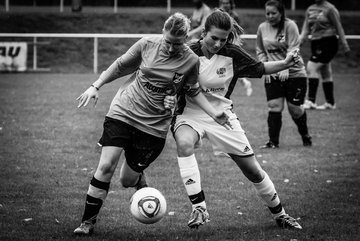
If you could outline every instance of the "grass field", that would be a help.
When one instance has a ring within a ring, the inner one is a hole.
[[[267,140],[266,118],[267,114],[262,80],[253,80],[254,90],[253,96],[246,97],[243,89],[237,88],[233,96],[236,111],[260,162],[274,182],[281,199],[288,213],[297,218],[303,227],[302,231],[280,230],[275,224],[269,212],[257,196],[253,187],[238,170],[230,159],[214,157],[207,142],[197,153],[207,199],[211,222],[196,230],[189,230],[186,225],[190,210],[190,205],[179,175],[174,141],[170,135],[163,153],[147,171],[149,183],[163,192],[168,202],[168,211],[175,212],[173,216],[166,215],[160,222],[153,225],[138,224],[129,214],[129,200],[134,190],[120,188],[118,172],[114,177],[109,194],[99,218],[94,235],[86,240],[252,240],[327,240],[359,240],[360,192],[359,162],[360,138],[359,130],[360,104],[360,75],[335,75],[335,92],[338,108],[333,111],[308,111],[310,131],[313,137],[314,147],[305,148],[287,111],[283,112],[283,125],[280,148],[276,150],[259,150],[259,146]],[[120,81],[102,87],[97,108],[77,109],[75,99],[97,76],[88,74],[34,74],[0,74],[0,240],[85,240],[72,236],[72,231],[80,222],[89,181],[97,164],[100,151],[96,145],[102,131],[102,123],[110,102],[115,93]],[[323,102],[321,87],[318,101]]]

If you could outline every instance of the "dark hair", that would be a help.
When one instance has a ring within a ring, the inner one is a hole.
[[[215,27],[226,31],[231,30],[233,25],[232,26],[232,21],[230,15],[224,11],[219,9],[217,9],[209,15],[206,20],[205,25],[205,31],[207,32],[211,30],[211,27]]]
[[[282,1],[280,0],[269,0],[265,3],[265,7],[268,6],[272,6],[276,7],[279,12],[281,15],[280,21],[279,23],[277,35],[279,35],[282,31],[284,28],[286,16],[285,15],[285,7]]]

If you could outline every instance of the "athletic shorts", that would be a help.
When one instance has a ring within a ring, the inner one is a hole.
[[[211,144],[215,155],[224,155],[229,157],[228,153],[229,154],[233,154],[245,157],[254,155],[253,150],[246,136],[244,131],[241,126],[236,114],[229,110],[227,113],[229,117],[229,120],[233,129],[229,130],[224,127],[216,122],[209,116],[204,115],[200,116],[186,114],[176,116],[173,122],[171,130],[174,134],[181,125],[187,125],[194,129],[198,134],[200,138],[198,142],[196,143],[195,148],[199,148],[202,144],[202,139],[207,138]]]
[[[305,99],[307,88],[307,77],[289,78],[285,81],[281,81],[279,77],[270,76],[270,81],[265,81],[265,88],[267,100],[268,101],[275,99],[284,97],[290,103],[294,105],[299,106],[303,104]]]
[[[124,149],[127,163],[133,170],[140,173],[145,169],[159,156],[163,149],[165,145],[165,139],[157,137],[141,131],[126,123],[119,120],[108,117],[106,117],[103,126],[104,128],[102,136],[98,143],[102,146],[113,146],[120,147]]]
[[[338,40],[336,36],[331,36],[329,37],[325,37],[320,39],[314,40],[311,41],[311,52],[312,54],[310,58],[310,61],[318,63],[323,63],[325,64],[330,62],[335,56],[338,50]]]

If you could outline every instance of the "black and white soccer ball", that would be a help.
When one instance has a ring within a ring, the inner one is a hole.
[[[167,206],[166,200],[162,193],[156,189],[151,187],[142,188],[134,193],[130,200],[130,209],[131,213],[136,220],[142,223],[147,224],[152,224],[157,222],[161,220],[164,216],[166,212]]]

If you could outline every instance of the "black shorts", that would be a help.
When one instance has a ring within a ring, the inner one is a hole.
[[[310,61],[318,63],[323,63],[325,64],[330,62],[335,56],[338,50],[338,40],[336,36],[329,36],[331,37],[326,37],[316,40],[312,40],[311,43],[311,52],[312,54],[310,58]]]
[[[103,125],[104,129],[101,139],[99,140],[99,144],[103,146],[111,146],[122,147],[124,150],[127,163],[133,170],[140,173],[145,169],[159,156],[163,149],[165,145],[166,140],[163,138],[157,137],[139,130],[136,128],[126,123],[119,120],[108,117],[106,117]]]
[[[283,82],[278,78],[280,77],[275,77],[271,76],[269,81],[265,81],[265,89],[266,93],[267,101],[278,98],[285,97],[288,102],[298,106],[302,105],[304,102],[307,89],[307,78],[305,77],[289,78]]]

